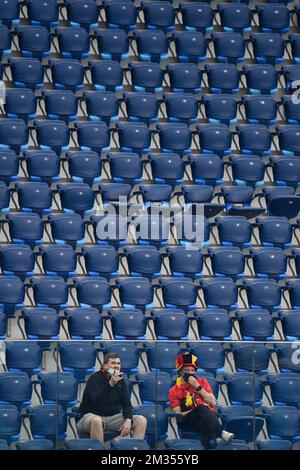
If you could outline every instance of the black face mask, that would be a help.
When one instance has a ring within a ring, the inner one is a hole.
[[[189,376],[190,377],[195,375],[192,373],[185,373],[182,377],[185,382],[188,383]]]

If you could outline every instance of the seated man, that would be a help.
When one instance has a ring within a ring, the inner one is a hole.
[[[211,446],[211,440],[217,440],[217,443],[228,442],[235,436],[233,434],[223,430],[221,425],[214,411],[216,401],[211,388],[207,380],[203,378],[199,378],[195,376],[198,366],[196,362],[198,358],[190,353],[184,353],[179,355],[176,361],[176,367],[178,374],[178,378],[175,385],[169,390],[169,400],[172,411],[178,414],[178,420],[184,427],[187,431],[200,433],[202,437],[202,444],[208,450]]]
[[[147,424],[147,420],[144,416],[132,414],[132,407],[127,386],[122,374],[120,357],[115,353],[108,353],[104,358],[104,363],[101,370],[91,375],[87,382],[79,410],[81,417],[77,424],[78,432],[89,432],[91,439],[97,439],[103,443],[104,439],[103,430],[119,432],[121,437],[131,437],[137,439],[144,439]]]

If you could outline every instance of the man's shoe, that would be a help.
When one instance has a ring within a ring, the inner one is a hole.
[[[231,441],[234,437],[234,434],[227,431],[223,430],[221,436],[222,440],[227,443]]]

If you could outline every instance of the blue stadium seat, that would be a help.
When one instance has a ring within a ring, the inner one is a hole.
[[[79,27],[79,28],[66,27],[64,28],[56,28],[55,31],[57,37],[60,55],[64,58],[81,60],[87,58],[89,55],[89,51],[90,45],[89,36],[87,32],[84,28]]]
[[[277,92],[278,74],[273,65],[269,64],[252,64],[243,66],[243,71],[245,75],[248,91],[252,94],[265,94],[263,95],[273,94]]]
[[[192,203],[210,203],[213,197],[214,187],[206,184],[196,185],[189,184],[187,185],[182,185],[181,190],[174,193],[178,196],[183,195],[185,204],[189,207]],[[197,162],[197,159],[194,160]]]
[[[244,440],[234,439],[228,444],[228,443],[221,444],[217,446],[215,450],[222,451],[237,451],[250,450],[250,448],[246,443]]]
[[[210,95],[203,95],[201,101],[204,106],[205,110],[205,115],[208,122],[212,124],[225,124],[227,125],[236,123],[237,107],[237,101],[231,95],[215,94]]]
[[[68,164],[68,171],[73,181],[79,183],[85,183],[90,185],[90,186],[94,183],[98,183],[101,179],[102,163],[101,159],[97,153],[92,151],[74,151],[72,152],[67,152],[66,157]]]
[[[1,59],[2,57],[10,55],[11,51],[11,35],[9,30],[7,26],[1,23],[0,28],[0,55]]]
[[[52,450],[54,446],[54,444],[51,440],[47,439],[34,439],[32,440],[24,440],[16,442],[16,450],[26,451],[27,450],[31,451],[36,450]]]
[[[41,372],[42,352],[41,346],[36,342],[32,341],[28,342],[22,341],[11,341],[6,343],[5,354],[5,358],[6,364],[8,371],[13,372],[26,372],[28,375],[30,377],[37,374]]]
[[[232,318],[228,314],[226,310],[214,308],[210,308],[206,309],[196,309],[194,312],[194,316],[196,317],[198,326],[199,336],[201,340],[231,340],[232,326]]]
[[[252,44],[254,56],[256,62],[265,64],[266,63],[274,65],[283,62],[284,58],[284,41],[280,34],[276,33],[255,33],[250,35],[250,37]]]
[[[36,306],[41,307],[50,307],[59,310],[67,307],[68,295],[68,287],[63,278],[58,276],[51,276],[49,277],[45,276],[37,277],[35,276],[30,279],[30,287],[32,288],[35,302]]]
[[[65,440],[65,443],[66,449],[73,451],[79,450],[80,451],[93,450],[97,451],[101,451],[105,450],[104,446],[103,445],[99,440],[95,439],[82,438],[80,439],[69,439]]]
[[[178,343],[174,342],[165,342],[167,341],[159,342],[145,344],[146,345],[147,358],[150,371],[163,371],[171,373],[174,368],[174,365],[177,357],[182,351]]]
[[[242,372],[246,371],[254,373],[253,371],[260,374],[264,374],[267,372],[271,353],[272,353],[272,350],[261,344],[238,344],[233,347],[232,351],[233,351],[235,367],[237,372]]]
[[[4,181],[1,180],[0,183],[0,207],[1,213],[5,214],[9,211],[10,195],[10,191],[6,185]]]
[[[270,163],[272,167],[274,180],[277,183],[275,184],[280,186],[284,185],[288,185],[297,188],[299,183],[300,173],[299,161],[298,158],[292,157],[280,157],[274,158],[274,157],[270,159]]]
[[[170,227],[170,221],[166,218],[160,215],[146,215],[142,214],[133,220],[133,224],[135,229],[136,242],[140,245],[146,246],[151,245],[158,247],[166,246],[168,243]]]
[[[96,122],[79,121],[75,122],[74,126],[76,130],[78,144],[81,151],[93,151],[100,155],[102,151],[109,150],[110,136],[108,128],[104,122]]]
[[[137,51],[139,57],[142,61],[149,62],[158,62],[163,61],[168,59],[168,45],[169,47],[168,39],[164,32],[159,30],[155,31],[147,30],[139,30],[133,32],[133,37],[136,43]]]
[[[268,375],[267,382],[270,387],[272,400],[274,405],[279,406],[281,405],[300,407],[300,376],[296,373],[287,373],[283,374],[276,374]]]
[[[279,439],[285,439],[289,440],[293,442],[298,442],[300,438],[299,431],[299,416],[298,411],[295,407],[291,406],[277,406],[273,407],[263,407],[263,412],[266,418],[267,431],[270,439],[278,440]]]
[[[251,9],[246,5],[242,4],[238,2],[238,5],[234,4],[223,4],[217,5],[217,10],[220,16],[221,26],[225,32],[235,32],[243,34],[243,33],[250,32],[252,28],[251,29],[252,14]]]
[[[179,3],[179,10],[181,14],[184,28],[188,31],[199,31],[203,33],[209,32],[213,31],[213,11],[211,7],[203,2],[199,2],[187,3]]]
[[[108,310],[108,315],[111,320],[111,322],[113,337],[118,340],[130,340],[135,339],[144,340],[146,337],[147,319],[141,310],[127,307],[127,308],[116,308]]]
[[[134,2],[124,2],[116,0],[104,0],[103,7],[105,11],[106,21],[108,28],[117,29],[119,28],[128,31],[135,29],[136,25],[137,17],[137,9]]]
[[[80,27],[85,28],[88,32],[92,28],[98,28],[98,19],[100,8],[94,1],[68,1],[68,0],[64,3],[66,4],[67,16],[68,21],[70,24],[70,26],[76,27]]]
[[[116,451],[122,451],[148,450],[151,448],[150,447],[144,439],[135,439],[131,438],[126,439],[122,438],[115,438],[110,441],[110,446],[111,450]]]
[[[281,103],[279,104],[283,107],[284,111],[285,121],[289,124],[293,124],[298,125],[300,122],[300,117],[297,106],[297,99],[295,104],[295,99],[288,95],[289,96],[283,96],[281,99]]]
[[[22,119],[27,122],[29,120],[36,118],[37,99],[34,95],[33,91],[30,89],[23,88],[25,89],[7,89],[6,92],[4,108],[7,117],[11,119],[17,118]]]
[[[18,154],[22,151],[26,150],[28,146],[29,132],[28,128],[25,122],[21,119],[1,119],[0,124],[0,149],[9,149],[13,150]]]
[[[203,446],[201,442],[201,441],[194,439],[167,439],[165,442],[166,449],[171,450],[204,450]]]
[[[0,150],[0,163],[1,167],[0,172],[0,177],[1,185],[5,186],[5,182],[8,186],[12,182],[18,179],[19,167],[20,162],[19,158],[13,150]],[[3,192],[3,197],[5,197]]]
[[[197,286],[195,286],[190,278],[162,278],[160,281],[165,307],[170,308],[181,308],[187,311],[195,308],[197,299]]]
[[[223,183],[224,163],[221,158],[217,155],[212,153],[206,154],[190,154],[188,158],[191,164],[192,175],[194,182],[201,185],[205,184],[214,186]],[[202,138],[206,140],[206,136],[203,132]],[[210,144],[212,147],[212,140]]]
[[[231,374],[226,373],[224,377],[225,384],[226,384],[229,401],[231,405],[246,405],[258,407],[262,406],[263,390],[263,382],[255,375],[251,372],[240,372]]]
[[[109,245],[105,246],[93,245],[84,245],[81,252],[84,258],[86,271],[89,276],[101,276],[110,278],[115,276],[118,274],[119,260],[118,253],[114,247]]]
[[[40,59],[49,55],[51,46],[51,38],[49,30],[43,26],[29,26],[21,25],[16,27],[16,32],[18,37],[19,49],[23,57],[34,57]]]
[[[122,370],[130,375],[138,373],[138,366],[140,355],[141,350],[137,347],[135,343],[126,341],[128,342],[116,341],[118,342],[110,342],[102,343],[102,349],[104,354],[112,352],[119,354],[120,356],[122,366]]]
[[[42,98],[47,116],[49,119],[58,120],[62,120],[68,123],[73,120],[75,120],[77,116],[78,98],[74,95],[72,91],[68,90],[47,90],[42,92]]]
[[[21,6],[18,0],[11,0],[10,2],[4,1],[6,0],[1,0],[0,6],[1,10],[0,18],[1,20],[1,24],[5,25],[9,28],[10,28],[19,23],[20,13],[20,8]]]
[[[188,215],[181,216],[183,215],[175,216],[174,224],[176,229],[176,238],[180,245],[184,246],[188,246],[188,244],[193,243],[197,248],[207,246],[209,245],[210,229],[210,225],[205,217],[194,215]]]
[[[275,450],[281,450],[279,451],[286,450],[292,450],[292,443],[288,440],[274,440],[270,439],[272,440],[258,440],[256,443],[258,451],[259,450],[268,450],[266,451]]]
[[[40,391],[42,399],[44,404],[57,404],[57,403],[65,409],[69,408],[75,405],[77,401],[78,384],[74,376],[69,372],[43,372],[38,375],[38,383],[40,387]]]
[[[222,421],[224,428],[228,431],[234,433],[236,438],[247,442],[253,442],[259,434],[263,427],[265,422],[264,418],[260,417],[253,416],[253,409],[251,406],[243,405],[237,405],[233,406],[225,406],[219,407],[219,411]],[[223,444],[222,451],[224,448]]]
[[[289,310],[283,310],[278,312],[279,314],[283,332],[285,340],[290,341],[297,341],[300,337],[300,329],[299,331],[300,326],[299,319],[300,321],[299,312],[297,309],[293,310],[287,309]]]
[[[68,213],[76,213],[81,215],[82,217],[91,213],[94,205],[95,199],[95,192],[87,184],[81,183],[63,183],[57,185],[57,190],[59,194],[60,198],[61,205],[64,211]]]
[[[293,195],[295,192],[295,188],[294,188],[290,186],[266,186],[262,187],[262,193],[258,196],[264,198],[267,205],[268,206],[271,200],[275,197],[277,197],[283,195]]]
[[[197,122],[198,110],[198,103],[193,94],[183,93],[182,94],[176,93],[167,93],[163,95],[163,99],[165,104],[167,116],[170,122],[184,122],[190,124]]]
[[[8,445],[13,442],[18,441],[20,437],[21,425],[21,418],[20,414],[18,410],[14,405],[10,405],[0,404],[0,438],[5,441]]]
[[[167,248],[167,252],[169,261],[170,268],[172,276],[179,277],[189,277],[193,279],[197,279],[202,275],[203,265],[203,257],[202,253],[197,250],[189,249],[185,247],[173,247],[171,248]]]
[[[141,405],[134,407],[134,413],[143,415],[147,420],[146,436],[146,440],[151,448],[156,448],[159,441],[164,441],[167,437],[168,417],[161,405],[156,405],[149,404],[145,405]]]
[[[96,355],[97,351],[95,347],[88,343],[84,342],[59,342],[59,355],[62,368],[63,371],[72,373],[76,379],[78,383],[85,383],[85,376],[91,374],[95,372],[94,365],[95,367]]]
[[[84,69],[82,65],[78,60],[72,59],[53,59],[49,60],[49,64],[51,72],[53,84],[56,89],[63,90],[68,90],[74,93],[79,90],[83,88],[84,74]]]
[[[48,151],[44,150],[35,150],[33,151],[28,151],[24,152],[24,159],[26,163],[26,169],[29,177],[32,182],[44,182],[50,185],[60,179],[60,160],[57,154],[53,150]]]
[[[300,126],[296,125],[283,125],[276,128],[277,133],[279,142],[280,151],[283,155],[292,156],[299,156],[300,154],[299,138],[300,132]]]
[[[162,254],[158,251],[156,247],[152,246],[142,247],[144,246],[124,246],[124,254],[126,257],[129,270],[131,276],[145,276],[150,278],[160,276],[161,267],[162,261]]]
[[[240,332],[243,340],[248,341],[272,341],[274,338],[274,332],[275,322],[274,318],[270,315],[269,311],[265,309],[244,309],[242,310],[237,310],[236,317],[238,320]]]
[[[191,132],[187,125],[183,123],[172,123],[168,124],[158,124],[157,129],[159,136],[160,147],[163,151],[168,152],[173,152],[177,153],[181,155],[188,153],[190,151],[192,136]]]
[[[21,409],[31,405],[32,384],[28,376],[25,372],[6,372],[0,374],[0,406],[7,405],[13,405],[18,408],[19,412]]]
[[[152,307],[153,297],[153,286],[150,282],[148,278],[142,277],[130,278],[132,277],[126,277],[122,278],[116,278],[116,285],[118,289],[121,304],[125,307],[132,307],[139,308],[143,311],[147,309]]]
[[[26,244],[33,248],[33,247],[42,243],[43,231],[43,223],[38,214],[30,214],[14,212],[9,212],[6,216],[6,221],[8,224],[11,241],[18,244]]]
[[[53,213],[48,216],[48,220],[50,224],[51,230],[51,234],[53,239],[56,244],[67,244],[75,247],[84,243],[85,224],[79,214],[73,214]]]
[[[1,311],[0,314],[0,338],[1,340],[5,340],[6,339],[7,327],[7,318],[5,314]]]
[[[154,321],[154,325],[155,335],[158,340],[187,340],[189,331],[189,324],[192,319],[185,314],[183,309],[172,308],[171,309],[169,305],[168,308],[162,309],[156,309],[151,311],[151,317]],[[176,302],[176,299],[173,301]]]
[[[86,113],[89,119],[93,121],[101,121],[105,122],[108,126],[112,123],[118,120],[119,106],[119,101],[113,92],[109,91],[88,91],[83,93],[82,101],[86,102],[85,103],[86,109]]]
[[[169,374],[165,372],[148,372],[144,373],[138,373],[136,376],[136,382],[139,387],[139,393],[140,399],[142,404],[146,404],[151,403],[161,405],[165,408],[168,404],[168,392],[173,384],[172,380]]]
[[[98,309],[94,308],[67,308],[64,313],[67,321],[69,336],[75,340],[97,340],[102,339],[103,323],[103,317],[99,313]]]
[[[215,220],[217,225],[220,243],[224,246],[236,246],[242,248],[251,246],[252,226],[246,218],[241,216],[218,216]]]
[[[287,259],[285,255],[280,248],[273,248],[267,247],[265,248],[259,248],[251,249],[250,252],[253,262],[253,267],[255,272],[255,276],[259,278],[274,278],[278,280],[286,277],[287,263]]]
[[[153,93],[146,93],[139,92],[135,93],[124,93],[123,97],[126,109],[126,113],[129,120],[135,122],[144,122],[149,125],[157,121],[159,109],[159,102]]]
[[[61,246],[53,245],[43,245],[39,247],[39,252],[42,258],[43,262],[43,268],[45,273],[49,276],[53,275],[62,277],[65,279],[72,276],[76,275],[76,256],[74,251],[72,247],[68,245]]]
[[[8,62],[10,69],[14,86],[18,88],[28,88],[34,90],[38,89],[43,87],[44,73],[44,65],[36,58],[9,57]]]
[[[39,120],[34,122],[34,127],[36,134],[38,146],[43,150],[52,150],[59,154],[64,151],[67,151],[68,149],[70,137],[70,130],[65,122],[60,120]]]
[[[123,123],[121,122],[116,124],[116,128],[118,132],[119,141],[119,145],[122,151],[127,152],[134,152],[140,155],[149,152],[150,148],[151,140],[151,134],[150,130],[145,123]]]
[[[256,11],[258,15],[259,21],[259,27],[262,32],[285,33],[289,31],[290,16],[291,12],[285,5],[269,5],[265,4],[263,5],[256,5]]]
[[[221,195],[223,196],[227,211],[232,208],[243,207],[250,207],[251,201],[253,196],[254,190],[251,186],[243,186],[237,185],[239,186],[223,186],[219,189],[221,189]],[[233,167],[236,161],[233,161]],[[228,163],[230,164],[231,157]],[[246,157],[242,157],[243,159]]]
[[[218,278],[204,279],[200,280],[200,285],[203,291],[205,303],[208,308],[213,307],[223,308],[229,311],[233,310],[237,305],[237,300],[238,295],[236,286],[231,278],[223,277],[225,278]]]
[[[196,127],[197,132],[199,137],[200,146],[201,150],[205,153],[211,153],[216,154],[222,157],[230,152],[232,137],[232,135],[227,126],[223,124],[208,124],[202,125]]]
[[[67,423],[67,415],[61,406],[57,406],[56,404],[52,404],[46,405],[44,404],[36,406],[27,408],[26,416],[28,416],[30,423],[30,429],[34,439],[48,439],[54,442],[58,440],[62,440],[66,437]]]
[[[161,29],[167,32],[174,30],[175,26],[175,8],[167,1],[162,2],[160,1],[142,1],[141,6],[144,16],[145,24],[148,29]]]
[[[197,343],[189,343],[192,353],[198,358],[197,361],[200,366],[199,368],[199,372],[203,372],[203,371],[212,373],[215,376],[220,373],[224,373],[225,357],[225,350],[221,343],[199,342]]]
[[[297,308],[298,310],[300,305],[299,288],[299,281],[296,277],[296,279],[291,279],[286,282],[286,288],[289,292],[290,303],[292,308]]]
[[[45,6],[42,0],[25,0],[25,4],[27,8],[28,19],[32,25],[36,25],[43,26],[49,29],[56,27],[59,23],[58,16],[59,18],[59,6],[55,0],[49,0]]]
[[[175,44],[176,51],[176,55],[180,62],[186,62],[198,64],[200,62],[206,60],[207,45],[207,41],[204,36],[201,32],[185,31],[181,31],[172,33],[172,38]]]
[[[207,76],[207,80],[209,88],[211,93],[226,93],[230,94],[237,93],[239,90],[240,73],[236,68],[234,64],[228,64],[224,65],[215,63],[217,64],[205,64],[205,72]]]
[[[212,33],[212,38],[214,46],[215,51],[215,55],[217,62],[238,64],[237,63],[244,61],[245,49],[245,41],[240,33],[227,33]]]
[[[117,92],[123,90],[123,69],[118,61],[107,60],[93,60],[88,63],[91,75],[92,82],[95,90],[100,91],[110,91]]]
[[[192,63],[174,63],[170,64],[167,64],[166,68],[169,78],[171,88],[173,92],[182,93],[199,93],[201,90],[201,85],[202,71],[198,68],[196,64]]]
[[[128,51],[129,49],[129,42],[128,37],[125,31],[121,29],[115,29],[111,30],[107,29],[97,29],[95,33],[95,37],[97,41],[99,54],[101,59],[106,60],[120,61],[123,60],[128,59],[129,55]]]
[[[5,315],[9,317],[15,317],[15,311],[22,308],[25,294],[24,285],[20,278],[16,276],[0,276],[0,307]]]
[[[25,329],[26,339],[31,340],[43,340],[47,339],[52,340],[56,340],[60,338],[60,320],[55,310],[51,308],[26,308],[22,310],[21,317],[18,318],[23,320]]]
[[[111,293],[111,287],[105,278],[87,277],[77,277],[73,279],[74,286],[76,289],[78,304],[82,307],[95,307],[101,310],[110,307]]]
[[[214,276],[219,277],[225,276],[230,277],[234,279],[238,279],[244,275],[245,265],[245,257],[239,248],[234,246],[230,247],[224,246],[225,247],[209,248],[207,254],[210,260],[212,269]]]
[[[1,268],[2,272],[5,276],[10,275],[14,275],[19,277],[24,281],[26,277],[30,277],[33,273],[35,261],[35,256],[31,248],[27,245],[18,245],[10,244],[8,245],[3,245],[0,247],[1,259]]]
[[[157,183],[170,184],[168,185],[174,186],[183,182],[185,164],[179,154],[173,153],[151,153],[147,156],[151,166],[153,180]]]
[[[128,221],[123,217],[116,215],[111,214],[107,216],[91,216],[91,222],[93,226],[94,232],[94,236],[96,244],[104,245],[106,246],[111,245],[115,247],[116,249],[120,247],[125,245],[128,233]]]
[[[292,225],[288,221],[287,217],[272,217],[257,217],[256,222],[258,227],[260,240],[262,246],[270,247],[277,246],[283,248],[287,248],[291,246],[292,236]]]
[[[247,124],[243,125],[237,125],[237,132],[239,139],[239,147],[242,152],[249,155],[256,154],[262,156],[268,155],[270,150],[272,137],[271,133],[268,130],[267,126],[259,124],[254,124],[250,125]]]
[[[283,196],[273,197],[270,202],[267,209],[270,216],[282,217],[284,216],[289,219],[293,219],[298,216],[300,209],[300,200],[298,196],[290,195],[285,195]]]
[[[298,64],[296,65],[283,65],[281,68],[281,72],[284,78],[285,82],[285,89],[286,93],[290,94],[291,93],[296,89],[297,89],[297,85],[295,88],[294,83],[295,81],[300,79],[300,68]]]
[[[253,124],[260,124],[271,125],[277,123],[277,103],[271,96],[267,95],[258,95],[260,96],[252,95],[244,95],[242,98],[242,103],[245,111],[245,115],[248,123]]]
[[[27,182],[23,183],[16,183],[15,190],[18,195],[18,201],[20,210],[24,212],[32,212],[36,213],[40,215],[45,215],[51,211],[52,201],[52,193],[47,183],[41,182]]]
[[[158,63],[150,62],[146,64],[139,62],[129,62],[128,66],[131,76],[131,80],[133,91],[138,92],[147,92],[158,93],[162,92],[162,87],[164,74]]]
[[[161,203],[161,205],[168,205],[172,196],[173,189],[171,185],[165,184],[150,184],[144,185],[142,183],[136,193],[140,195],[142,200],[145,207],[151,206],[151,203]]]
[[[248,302],[250,308],[261,308],[269,310],[270,313],[279,310],[281,301],[281,286],[277,284],[274,279],[250,279],[243,281],[243,288],[241,289],[246,290]]]
[[[278,365],[279,369],[281,373],[294,372],[299,372],[300,368],[298,358],[299,354],[298,349],[290,345],[283,344],[277,346],[276,349]]]

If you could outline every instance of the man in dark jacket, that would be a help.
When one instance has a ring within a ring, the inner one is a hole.
[[[88,380],[84,392],[82,402],[79,408],[81,418],[76,425],[79,432],[90,432],[90,438],[104,441],[103,432],[105,430],[120,432],[121,437],[130,437],[143,440],[148,422],[144,416],[132,414],[132,407],[127,386],[121,372],[121,364],[120,357],[115,353],[108,353],[104,358],[104,363],[101,370],[94,373]]]

